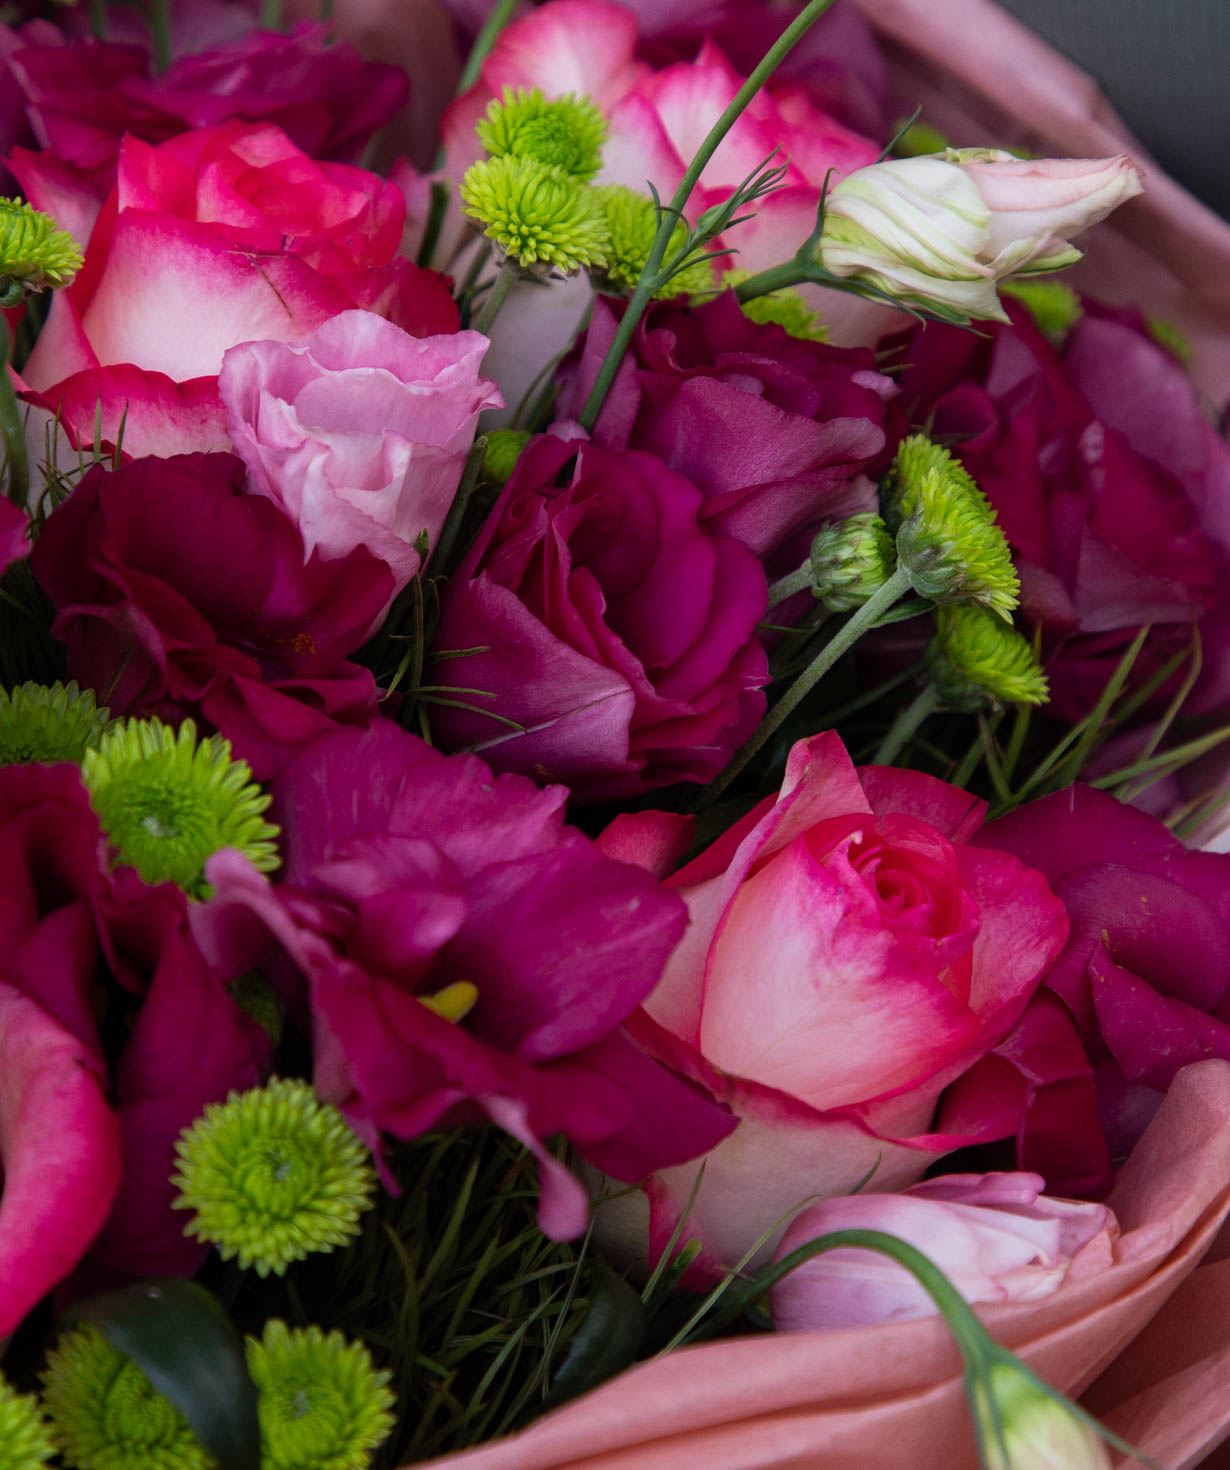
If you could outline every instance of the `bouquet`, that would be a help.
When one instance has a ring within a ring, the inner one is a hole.
[[[5,7],[0,220],[0,854],[0,1338],[0,1470],[360,1470],[369,1465],[772,1467],[1193,1465],[1230,1430],[1223,1226],[1230,1196],[1230,783],[1230,449],[1221,433],[1227,338],[1202,273],[1230,258],[1228,230],[1155,173],[1113,116],[1065,108],[1036,67],[1016,99],[1003,86],[1004,16],[970,0],[961,36],[908,0],[339,4],[96,2]]]

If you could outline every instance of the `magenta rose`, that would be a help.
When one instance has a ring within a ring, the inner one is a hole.
[[[1017,1026],[993,1052],[954,1086],[945,1102],[942,1127],[980,1126],[984,1137],[1014,1137],[1022,1167],[1044,1174],[1049,1187],[1063,1193],[1093,1192],[1108,1185],[1113,1164],[1130,1152],[1181,1067],[1210,1056],[1230,1059],[1230,855],[1190,851],[1156,819],[1089,787],[1077,786],[1022,807],[986,827],[975,840],[981,849],[1005,851],[1043,872],[1070,915],[1072,936]]]
[[[446,748],[474,748],[496,767],[569,783],[578,799],[617,798],[680,780],[705,781],[718,773],[763,716],[767,663],[755,632],[768,601],[763,568],[744,546],[704,522],[701,492],[650,454],[628,451],[613,453],[547,436],[528,446],[473,546],[444,592],[435,651],[472,650],[437,664],[431,677],[450,699],[471,706],[432,709],[432,727]],[[555,480],[575,453],[575,468],[562,488]]]
[[[934,1133],[935,1106],[943,1088],[1005,1037],[1062,947],[1068,931],[1064,910],[1040,874],[1007,854],[969,845],[986,809],[966,792],[919,773],[878,767],[856,771],[836,734],[801,741],[790,754],[783,787],[666,882],[687,901],[692,923],[645,1008],[636,1039],[728,1101],[741,1124],[705,1161],[705,1172],[685,1229],[705,1245],[693,1279],[714,1279],[809,1196],[847,1194],[865,1182],[881,1193],[914,1183],[935,1158],[966,1140]],[[687,1202],[698,1171],[692,1166],[661,1172],[647,1184],[649,1255],[659,1255]],[[653,813],[630,819],[618,836],[626,848],[639,826],[646,860],[653,854],[655,830],[670,841],[678,821]],[[606,1207],[615,1234],[629,1234],[636,1200]]]
[[[55,411],[74,441],[90,442],[100,402],[103,438],[114,444],[124,415],[124,449],[133,454],[227,447],[225,415],[215,387],[224,351],[242,341],[298,339],[341,312],[357,307],[377,312],[416,336],[455,332],[459,321],[446,279],[399,256],[406,204],[401,190],[364,169],[309,159],[278,127],[235,122],[189,132],[152,148],[130,136],[120,150],[116,187],[88,238],[86,266],[68,289],[59,292],[23,374],[34,402]],[[42,198],[26,185],[32,203]]]
[[[1230,601],[1224,590],[1230,565],[1230,450],[1205,419],[1192,384],[1180,364],[1147,336],[1138,320],[1086,304],[1085,313],[1057,352],[1018,307],[1010,305],[1011,325],[988,325],[981,336],[934,323],[913,333],[900,347],[902,400],[914,422],[925,423],[958,454],[995,506],[1020,571],[1022,613],[1042,631],[1054,713],[1080,719],[1105,686],[1142,624],[1152,628],[1136,674],[1147,674],[1188,645],[1198,624],[1204,644],[1203,673],[1186,710],[1192,713],[1222,705],[1230,696]]]
[[[837,1230],[860,1229],[884,1232],[915,1246],[940,1268],[968,1303],[1035,1302],[1055,1293],[1067,1280],[1077,1280],[1110,1266],[1118,1230],[1114,1217],[1104,1205],[1047,1197],[1041,1176],[1025,1173],[944,1174],[897,1194],[864,1193],[829,1199],[807,1208],[791,1222],[778,1247],[777,1260],[821,1235]],[[817,1256],[792,1269],[771,1291],[774,1327],[789,1331],[901,1322],[937,1312],[933,1299],[906,1269],[880,1253],[842,1247]]]
[[[891,460],[903,427],[892,380],[877,371],[875,355],[867,348],[847,349],[792,337],[779,326],[752,323],[729,294],[699,308],[655,307],[643,319],[595,426],[594,442],[605,448],[628,447],[654,453],[696,485],[705,496],[702,517],[714,528],[737,538],[760,556],[768,556],[820,522],[875,508],[875,478]],[[609,302],[599,298],[562,411],[578,416],[617,326]],[[794,565],[808,552],[805,538]]]
[[[349,732],[314,743],[276,781],[274,814],[284,830],[285,882],[271,885],[236,853],[219,853],[207,867],[216,896],[193,913],[205,946],[233,943],[245,914],[255,917],[300,978],[290,1009],[310,1006],[317,1092],[338,1104],[373,1146],[382,1132],[409,1139],[435,1127],[490,1120],[535,1151],[542,1171],[541,1223],[557,1239],[583,1232],[588,1215],[584,1191],[541,1140],[562,1131],[589,1161],[629,1182],[667,1161],[680,1162],[708,1148],[732,1127],[728,1114],[642,1053],[620,1028],[651,989],[686,923],[684,907],[640,868],[607,858],[579,832],[562,825],[566,789],[539,790],[519,776],[496,776],[477,758],[445,756],[388,721],[377,721],[367,732]],[[257,933],[251,956],[270,969]]]
[[[58,610],[53,632],[67,643],[70,676],[96,691],[114,714],[159,715],[175,722],[187,714],[222,732],[262,778],[278,767],[295,749],[340,723],[364,723],[376,713],[376,688],[370,672],[344,660],[358,647],[391,595],[392,573],[361,546],[337,561],[305,556],[301,535],[279,507],[266,497],[246,495],[244,466],[233,455],[191,456],[133,461],[113,472],[100,465],[86,473],[66,502],[46,520],[31,565]]]
[[[362,545],[390,569],[395,593],[412,578],[421,563],[415,540],[425,534],[429,548],[435,546],[458,484],[481,410],[503,405],[496,384],[478,374],[488,339],[473,330],[417,339],[371,312],[343,312],[297,343],[251,342],[228,350],[218,382],[235,450],[249,467],[252,489],[278,503],[300,530],[306,555],[318,548],[324,557],[337,558]]]

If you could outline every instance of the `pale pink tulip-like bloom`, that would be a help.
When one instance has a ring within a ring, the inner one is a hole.
[[[801,1213],[789,1226],[777,1250],[777,1260],[822,1235],[838,1230],[861,1229],[885,1232],[915,1246],[940,1268],[968,1303],[1039,1300],[1056,1292],[1072,1270],[1082,1274],[1109,1265],[1118,1227],[1105,1205],[1047,1197],[1042,1176],[1026,1173],[993,1173],[985,1175],[946,1174],[898,1194],[859,1193],[821,1201]],[[843,1248],[820,1254],[794,1268],[773,1289],[771,1302],[774,1325],[786,1331],[910,1320],[937,1311],[932,1298],[909,1271],[882,1253]]]
[[[475,331],[417,338],[368,310],[345,311],[297,342],[253,341],[227,351],[218,382],[235,448],[249,468],[252,489],[276,501],[301,529],[306,557],[318,548],[325,558],[342,558],[361,545],[391,567],[397,591],[411,579],[421,563],[415,540],[425,535],[429,548],[436,543],[455,493],[480,411],[503,404],[497,386],[478,371],[489,340]]]
[[[997,282],[1012,275],[1055,271],[1081,259],[1069,238],[1105,218],[1119,204],[1142,192],[1140,169],[1125,155],[1100,159],[1021,159],[995,149],[948,149],[944,153],[881,162],[859,170],[837,183],[827,198],[820,261],[832,274],[865,282],[897,300],[944,309],[968,317],[1007,320],[997,296]]]

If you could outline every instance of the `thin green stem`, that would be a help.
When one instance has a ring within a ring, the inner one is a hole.
[[[487,445],[486,436],[479,436],[474,442],[467,457],[458,489],[448,513],[437,546],[431,551],[432,574],[437,577],[448,572],[448,560],[482,467]]]
[[[334,12],[334,0],[319,0],[318,16],[321,22],[326,22],[332,20]]]
[[[260,0],[259,9],[259,25],[261,29],[270,30],[280,30],[282,21],[281,10],[281,0]]]
[[[89,0],[89,16],[91,35],[98,40],[105,40],[107,32],[107,15],[106,0]]]
[[[171,7],[170,0],[151,0],[149,19],[155,70],[159,73],[165,72],[171,61]]]
[[[506,261],[501,267],[477,317],[472,324],[475,331],[488,334],[508,295],[521,276],[520,267],[510,259]]]
[[[778,290],[792,288],[811,279],[812,271],[795,257],[786,262],[750,276],[736,286],[735,293],[739,302],[745,302]]]
[[[12,343],[6,319],[0,311],[0,439],[3,443],[7,471],[9,499],[24,509],[27,501],[29,486],[28,456],[22,417],[9,369]]]
[[[820,680],[878,619],[911,588],[908,572],[901,567],[857,610],[818,653],[809,666],[797,677],[723,773],[708,787],[702,804],[707,805],[725,790]]]
[[[633,335],[654,293],[662,283],[658,278],[672,236],[694,188],[712,156],[738,117],[792,48],[831,5],[834,0],[812,0],[768,51],[710,130],[684,174],[668,206],[662,210],[655,239],[635,291],[624,312],[615,337],[603,361],[580,415],[580,423],[587,431],[592,430]]]
[[[891,765],[907,742],[911,739],[925,720],[940,707],[941,700],[933,684],[928,684],[919,693],[912,702],[899,713],[874,754],[871,764],[882,765]]]
[[[771,584],[768,591],[768,606],[773,607],[799,592],[812,587],[814,579],[810,559],[794,572]]]
[[[513,16],[518,0],[498,0],[479,32],[476,38],[458,83],[457,93],[464,92],[478,80],[482,64],[492,49],[498,36]]]

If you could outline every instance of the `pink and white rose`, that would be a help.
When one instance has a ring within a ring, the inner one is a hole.
[[[496,385],[478,372],[489,340],[475,331],[416,338],[370,311],[343,312],[300,340],[249,342],[227,351],[218,383],[235,449],[248,466],[252,489],[278,503],[302,531],[305,558],[317,547],[326,558],[342,557],[362,545],[391,568],[395,593],[411,579],[421,564],[415,541],[422,533],[434,547],[455,493],[480,412],[504,403]]]

